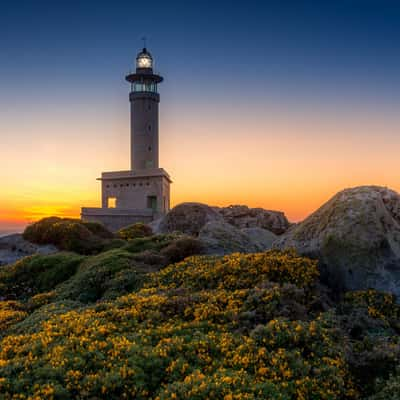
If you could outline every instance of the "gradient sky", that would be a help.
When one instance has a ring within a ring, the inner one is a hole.
[[[135,55],[141,46],[141,37],[145,35],[157,69],[166,78],[160,87],[161,96],[160,115],[161,164],[173,177],[172,202],[198,201],[216,205],[241,204],[281,210],[293,221],[301,220],[339,190],[356,185],[379,184],[400,191],[400,6],[398,1],[181,1],[36,1],[2,1],[0,8],[0,229],[14,229],[46,215],[78,216],[80,207],[100,205],[100,184],[95,179],[103,171],[129,169],[129,86],[124,80],[125,74],[133,68]]]

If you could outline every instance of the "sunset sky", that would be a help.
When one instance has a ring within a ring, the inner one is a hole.
[[[0,229],[19,229],[26,223],[48,215],[79,216],[80,206],[100,206],[100,184],[96,179],[102,172],[129,169],[129,86],[123,78],[133,67],[136,54],[142,46],[141,37],[147,35],[147,46],[155,59],[155,67],[166,79],[160,86],[160,163],[173,177],[172,202],[196,201],[216,205],[245,204],[284,211],[291,221],[301,220],[342,188],[368,184],[387,186],[400,192],[400,7],[397,1],[179,1],[35,1],[2,2],[0,13]]]

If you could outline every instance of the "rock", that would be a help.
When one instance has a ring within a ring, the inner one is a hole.
[[[283,213],[273,212],[260,209],[250,209],[244,206],[233,206],[226,208],[218,208],[199,203],[182,203],[174,208],[165,216],[149,224],[155,233],[171,233],[176,231],[199,238],[203,244],[208,254],[228,254],[234,252],[245,252],[245,253],[269,250],[276,237],[273,233],[256,224],[274,226],[276,230],[280,232],[289,225]]]
[[[216,220],[206,223],[199,233],[198,238],[203,244],[206,254],[223,255],[235,252],[242,252],[247,253],[260,251],[259,247],[253,242],[249,235],[243,232],[239,229],[223,221]]]
[[[10,264],[15,262],[23,257],[35,254],[44,254],[42,255],[51,254],[56,252],[59,250],[54,246],[50,245],[42,246],[36,245],[24,240],[21,234],[12,234],[14,235],[5,236],[0,238],[0,266]]]
[[[220,214],[212,208],[204,204],[198,203],[183,203],[173,208],[167,215],[160,220],[156,221],[150,225],[155,233],[170,233],[178,231],[193,236],[198,236],[200,231],[208,222],[215,221],[224,221]]]
[[[345,190],[340,192],[300,224],[294,226],[274,243],[275,248],[295,248],[300,254],[318,258],[320,262],[322,280],[332,287],[342,290],[358,290],[370,288],[391,292],[400,297],[400,195],[390,189],[374,186],[366,186]]]
[[[257,227],[247,228],[241,229],[241,231],[246,234],[257,247],[259,251],[265,251],[271,249],[273,244],[277,238],[277,235],[265,229]]]
[[[290,224],[283,212],[266,210],[261,208],[252,208],[242,205],[232,205],[228,207],[219,208],[215,207],[214,209],[223,217],[225,221],[241,229],[246,228],[253,228],[257,227],[266,229],[278,235],[283,234],[289,228]]]

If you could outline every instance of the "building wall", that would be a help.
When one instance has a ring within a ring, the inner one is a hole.
[[[109,199],[116,199],[115,209],[133,209],[144,210],[153,208],[149,204],[149,197],[156,196],[157,200],[156,212],[165,213],[169,211],[170,197],[170,183],[164,176],[151,176],[149,177],[131,177],[123,179],[110,179],[102,180],[102,208],[109,208]]]
[[[130,92],[131,112],[131,170],[137,170],[158,168],[159,164],[159,137],[158,133],[159,125],[159,94],[147,92]]]
[[[82,220],[90,222],[97,222],[103,224],[107,228],[112,231],[116,231],[122,228],[138,222],[148,223],[159,217],[158,213],[157,215],[150,212],[147,213],[140,210],[123,210],[123,212],[118,212],[116,213],[109,209],[95,208],[82,208],[81,212],[81,216]]]

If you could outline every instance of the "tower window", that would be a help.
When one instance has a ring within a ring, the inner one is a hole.
[[[150,145],[148,148],[148,151],[152,151],[152,147]]]
[[[147,199],[147,207],[148,209],[152,209],[153,211],[157,211],[157,196],[148,196]]]
[[[149,123],[148,127],[148,131],[151,131],[151,125]]]
[[[116,208],[117,204],[117,198],[113,197],[108,197],[107,202],[107,207],[110,208]]]

